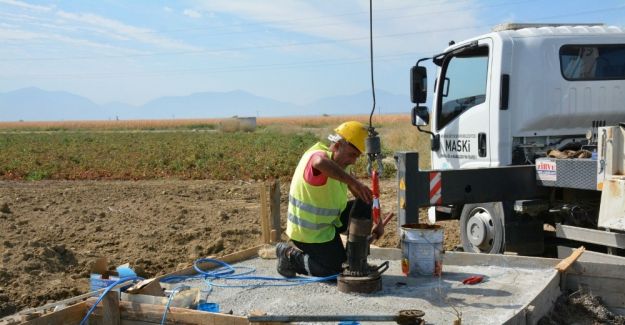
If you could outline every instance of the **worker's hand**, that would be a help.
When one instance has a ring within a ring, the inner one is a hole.
[[[350,191],[356,198],[360,199],[368,204],[372,204],[372,197],[373,195],[371,189],[359,181],[355,179],[354,180],[353,182],[348,184],[348,187]]]

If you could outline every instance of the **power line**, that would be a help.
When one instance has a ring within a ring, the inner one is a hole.
[[[53,61],[76,60],[88,60],[118,58],[122,59],[131,58],[158,56],[202,54],[228,52],[277,48],[285,48],[327,44],[368,40],[368,36],[348,38],[333,40],[322,40],[307,42],[259,46],[249,46],[202,50],[196,51],[158,52],[139,54],[132,54],[113,56],[87,56],[59,58],[27,58],[5,59],[0,59],[0,62],[15,61]],[[429,34],[453,31],[466,29],[468,27],[453,27],[434,29],[411,32],[377,35],[375,39],[388,38],[396,38],[428,33]],[[590,13],[594,13],[624,9],[625,5],[613,7],[570,13],[539,18],[533,20],[540,20],[560,18]],[[480,28],[491,27],[493,23],[471,26],[471,28]]]
[[[422,12],[415,14],[411,14],[396,16],[389,16],[375,19],[377,22],[381,21],[402,19],[411,18],[422,16],[465,11],[468,9],[480,9],[516,5],[531,2],[541,1],[539,0],[525,0],[514,2],[505,2],[497,4],[490,3],[486,5],[475,6],[471,6],[450,10],[443,10],[428,12]],[[367,17],[362,15],[365,11],[350,13],[299,19],[288,19],[251,23],[235,24],[228,26],[222,27],[224,30],[228,28],[244,26],[281,24],[284,23],[292,23],[296,22],[300,25],[303,20],[319,20],[336,17],[359,15],[358,19],[366,19]],[[202,35],[202,37],[209,37],[262,32],[258,30],[239,30],[220,33],[214,33]],[[172,30],[148,31],[151,33],[166,33],[174,31],[184,31],[205,30],[210,29],[214,31],[214,27],[201,27]],[[414,6],[395,8],[380,9],[375,11],[395,11],[400,10],[404,11],[417,8],[435,6],[433,5]],[[319,24],[309,24],[313,27],[325,27],[341,25],[344,23],[338,22],[339,23]],[[454,4],[470,1],[458,1]]]
[[[366,58],[355,58],[357,59],[333,60],[319,60],[290,63],[284,63],[257,65],[249,65],[213,68],[199,68],[179,69],[163,71],[147,72],[102,73],[56,74],[34,74],[17,76],[20,77],[83,78],[95,77],[96,78],[105,78],[125,76],[156,75],[194,73],[200,72],[205,73],[217,73],[274,69],[286,69],[316,67],[321,66],[344,65],[354,64],[366,62]],[[296,46],[307,46],[318,44],[368,40],[368,37],[361,37],[346,39],[276,45],[244,47],[199,51],[195,51],[193,54],[217,52],[236,51],[252,49],[273,48],[280,48]],[[451,28],[425,30],[414,32],[379,35],[375,38],[385,38],[402,37],[425,33],[436,33],[465,29],[465,27],[455,27]],[[623,9],[625,6],[618,6],[616,7],[590,10],[582,12],[570,13],[540,18],[535,18],[539,20],[551,19],[591,13],[603,12],[608,10]],[[400,54],[381,56],[375,56],[376,60],[385,61],[401,60],[409,56],[413,57],[422,56],[427,56],[422,53],[410,52]],[[180,52],[178,53],[162,53],[159,55],[189,54],[189,52]],[[493,24],[484,24],[471,27],[475,28],[489,27]],[[120,58],[126,58],[131,56],[126,55]],[[146,54],[137,56],[152,56]],[[1,61],[13,61],[11,60],[0,60]]]
[[[0,58],[0,62],[37,61],[60,61],[83,60],[116,59],[139,58],[144,57],[203,54],[265,49],[280,48],[286,48],[337,43],[360,41],[368,40],[368,36],[328,40],[322,40],[283,44],[260,45],[236,47],[190,51],[160,52],[152,52],[140,54],[111,55],[91,56],[57,57],[23,58]],[[480,28],[491,27],[493,24],[481,24],[468,27],[457,27],[425,30],[412,32],[377,35],[375,39],[403,37],[427,33],[436,33],[460,30],[464,30],[468,28]],[[554,19],[591,13],[595,13],[625,9],[624,5],[609,8],[597,9],[572,13],[536,18],[532,20]]]
[[[4,59],[0,59],[0,62],[13,61],[54,61],[77,60],[91,60],[117,58],[121,59],[132,58],[157,56],[186,55],[216,53],[239,51],[278,48],[285,48],[347,42],[368,40],[369,36],[358,37],[329,40],[321,40],[315,41],[294,43],[271,45],[261,45],[237,47],[191,51],[165,52],[156,52],[141,54],[111,55],[107,56],[82,56],[58,58],[26,58]],[[390,38],[408,36],[429,33],[436,33],[441,32],[468,29],[464,27],[457,27],[441,29],[435,29],[412,32],[378,35],[375,37],[376,39],[385,38]],[[472,28],[487,27],[491,25],[479,25]]]
[[[316,60],[300,62],[253,65],[246,65],[226,67],[206,68],[197,68],[177,69],[148,72],[137,71],[133,72],[107,73],[91,73],[63,74],[35,74],[21,75],[16,77],[29,78],[113,78],[133,76],[170,75],[192,73],[200,73],[204,74],[211,73],[242,72],[264,70],[272,70],[302,68],[315,68],[321,66],[329,66],[346,65],[369,62],[369,58],[359,58],[340,60]],[[426,53],[416,52],[408,52],[400,54],[381,56],[375,56],[376,61],[382,61],[384,62],[401,60],[407,58],[426,56]]]

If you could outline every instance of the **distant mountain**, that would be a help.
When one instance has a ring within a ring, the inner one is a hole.
[[[162,97],[149,102],[138,109],[141,116],[153,116],[157,118],[187,117],[189,118],[212,117],[251,116],[271,116],[292,115],[298,111],[298,106],[292,104],[254,95],[240,90],[226,92],[205,92],[197,93],[186,96],[178,96]]]
[[[138,107],[118,102],[99,105],[86,98],[66,92],[58,91],[48,91],[32,87],[0,94],[0,121],[20,121],[78,120],[139,119],[204,118],[217,118],[235,116],[286,116],[327,114],[334,115],[369,114],[372,104],[371,93],[367,91],[349,95],[324,98],[306,105],[297,105],[251,94],[240,90],[225,92],[204,92],[183,96],[170,96],[158,98]],[[378,90],[376,94],[377,107],[383,113],[408,112],[411,106],[407,96],[401,96]]]
[[[315,115],[323,114],[338,115],[343,115],[370,114],[373,104],[371,91],[367,90],[355,94],[330,97],[320,99],[310,104],[306,105],[305,111],[314,112]],[[377,110],[386,114],[390,113],[409,112],[412,107],[409,96],[391,94],[388,92],[376,89],[376,113],[380,113]]]
[[[16,121],[23,120],[28,121],[51,120],[73,120],[102,119],[106,114],[103,108],[86,98],[66,92],[56,91],[47,91],[37,88],[31,87],[0,94],[0,120],[5,121]]]

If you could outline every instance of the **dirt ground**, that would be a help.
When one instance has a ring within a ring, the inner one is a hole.
[[[219,181],[207,180],[197,181],[159,180],[155,181],[71,181],[0,182],[0,317],[12,314],[20,310],[71,297],[87,292],[91,265],[98,257],[109,257],[111,268],[128,262],[139,275],[147,277],[166,273],[185,267],[199,257],[225,255],[261,244],[259,191],[260,181]],[[381,202],[383,211],[396,211],[395,180],[383,180],[381,184]],[[459,242],[457,222],[445,222],[445,247],[450,250]],[[387,227],[387,233],[376,243],[380,246],[396,247],[398,243],[395,218]],[[288,183],[281,183],[281,202],[283,226],[285,222]]]

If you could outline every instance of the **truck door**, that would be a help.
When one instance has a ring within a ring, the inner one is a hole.
[[[478,168],[490,166],[490,121],[489,88],[490,62],[489,58],[492,51],[492,43],[490,39],[479,40],[476,45],[449,54],[442,59],[439,77],[437,83],[436,94],[434,106],[434,121],[432,128],[440,137],[440,149],[432,153],[432,169],[439,169]]]

